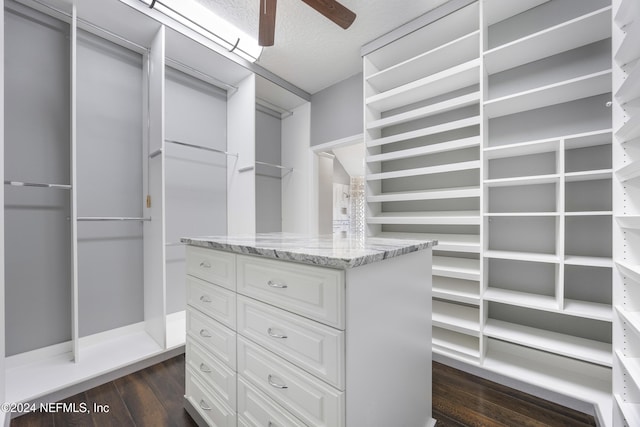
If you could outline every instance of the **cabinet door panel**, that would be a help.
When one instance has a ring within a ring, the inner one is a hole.
[[[231,290],[235,291],[236,267],[235,258],[234,254],[203,248],[191,246],[187,246],[186,250],[187,254],[187,274],[224,287]]]

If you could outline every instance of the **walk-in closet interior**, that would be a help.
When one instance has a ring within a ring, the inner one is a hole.
[[[363,45],[359,134],[336,137],[365,141],[366,235],[437,240],[433,260],[432,352],[434,360],[592,412],[602,426],[640,426],[640,42],[640,2],[633,0],[450,0],[423,16],[420,24]],[[150,0],[1,0],[3,15],[2,163],[4,208],[0,221],[4,236],[0,347],[0,397],[7,402],[53,400],[184,351],[187,259],[180,237],[271,232],[318,232],[319,192],[311,142],[313,97],[217,44],[203,34],[149,7]]]

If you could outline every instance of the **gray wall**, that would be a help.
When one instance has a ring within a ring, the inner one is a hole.
[[[363,133],[363,74],[359,73],[338,83],[312,95],[311,100],[311,146],[316,145]]]
[[[278,232],[282,230],[282,170],[258,165],[256,169],[256,232]],[[281,119],[277,117],[278,113],[268,111],[265,107],[258,106],[256,112],[256,160],[273,164],[281,164]]]
[[[166,143],[165,156],[166,179],[165,188],[166,239],[170,243],[178,242],[180,237],[225,234],[227,230],[226,173],[226,155]],[[167,68],[165,88],[165,138],[226,151],[226,93],[218,88],[171,68]],[[183,246],[168,246],[166,252],[167,307],[168,313],[184,310],[186,306],[185,292],[185,254]]]
[[[142,173],[143,132],[142,113],[142,59],[141,55],[80,30],[77,47],[77,211],[79,217],[141,217],[143,204]],[[78,224],[78,258],[79,326],[80,337],[143,321],[143,247],[141,222],[80,222]]]
[[[7,8],[5,16],[5,180],[65,184],[70,184],[69,143],[69,29],[67,24],[16,5],[10,6],[25,12],[18,14]],[[71,338],[70,253],[70,191],[64,190],[18,187],[5,187],[5,315],[7,356],[66,341]]]

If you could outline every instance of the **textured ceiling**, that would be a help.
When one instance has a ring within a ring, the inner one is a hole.
[[[278,0],[277,7],[275,41],[274,46],[265,48],[258,62],[262,66],[304,90],[312,94],[361,71],[360,46],[388,32],[446,2],[446,0],[341,0],[340,2],[358,15],[350,29],[344,30],[325,18],[300,0]],[[223,18],[245,32],[257,38],[258,28],[258,11],[260,0],[195,0],[209,8]]]

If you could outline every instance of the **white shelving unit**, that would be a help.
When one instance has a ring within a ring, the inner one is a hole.
[[[439,241],[433,261],[433,351],[463,360],[478,362],[480,358],[480,291],[481,265],[480,260],[480,171],[482,164],[480,152],[482,119],[481,108],[481,40],[479,4],[475,3],[459,9],[439,20],[366,56],[364,60],[365,98],[365,142],[367,146],[367,192],[369,233],[382,236],[435,239]]]
[[[640,9],[637,2],[624,0],[613,0],[613,127],[614,131],[613,158],[614,177],[613,182],[613,212],[615,219],[613,227],[614,250],[613,303],[615,308],[613,312],[613,393],[615,400],[613,414],[614,426],[633,426],[640,423],[640,325],[640,242],[639,238],[640,222],[639,212],[640,193],[636,184],[640,175],[638,142],[640,135],[640,33]]]
[[[613,133],[640,157],[640,149],[632,145],[640,133],[640,120],[631,119],[617,127],[611,120],[612,81],[618,71],[612,67],[612,6],[609,0],[570,1],[566,0],[479,0],[365,56],[364,65],[369,234],[438,240],[433,259],[433,352],[456,359],[591,403],[602,425],[612,425],[612,368],[616,369],[612,324],[617,320],[614,311],[614,219],[630,236],[640,225],[637,211],[617,212],[613,202],[618,196],[611,186],[618,178],[632,184],[640,172],[634,162],[615,163]],[[631,70],[616,96],[640,113],[635,73]],[[635,62],[633,41],[624,42],[619,58]],[[624,267],[640,279],[640,270],[633,262]],[[638,31],[632,24],[628,36],[636,41]]]

